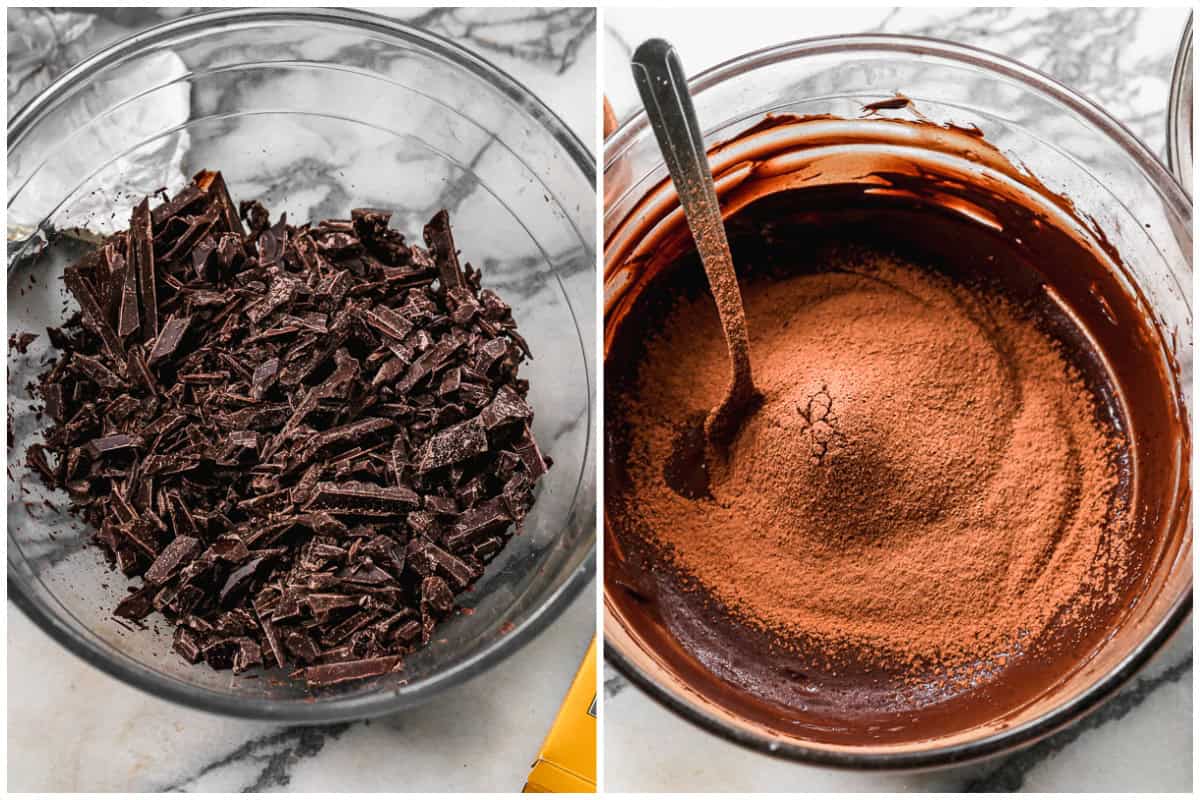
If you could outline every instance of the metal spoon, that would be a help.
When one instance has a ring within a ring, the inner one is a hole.
[[[711,444],[719,456],[727,450],[746,412],[759,397],[751,375],[748,335],[744,310],[704,143],[686,83],[684,69],[672,45],[661,39],[649,39],[639,46],[632,57],[632,72],[653,131],[661,149],[702,262],[719,315],[729,353],[732,375],[724,397],[703,419],[695,419],[680,435],[664,473],[673,489],[687,498],[709,495],[705,444]]]

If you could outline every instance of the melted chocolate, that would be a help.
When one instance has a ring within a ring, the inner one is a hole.
[[[822,670],[810,644],[786,651],[759,632],[734,621],[713,599],[689,583],[619,511],[630,481],[626,468],[628,425],[611,411],[606,424],[605,590],[610,624],[622,626],[651,651],[660,666],[728,712],[794,738],[840,745],[895,744],[951,734],[1007,718],[1079,670],[1120,624],[1132,603],[1145,594],[1182,531],[1169,529],[1174,506],[1186,501],[1189,434],[1174,362],[1132,278],[1102,232],[1078,218],[1071,203],[1016,169],[975,130],[896,120],[772,117],[709,153],[738,269],[744,279],[771,279],[823,244],[847,241],[895,252],[958,280],[1006,294],[1061,343],[1097,398],[1103,423],[1123,430],[1129,447],[1120,457],[1120,497],[1140,521],[1128,545],[1133,556],[1118,601],[1095,611],[1084,625],[1055,624],[1038,645],[967,687],[930,681],[916,684],[869,663]],[[606,407],[615,410],[632,386],[644,340],[661,324],[674,298],[705,292],[704,280],[671,186],[665,182],[647,194],[611,232],[606,245],[605,351]],[[667,468],[685,473],[692,465],[680,463]]]

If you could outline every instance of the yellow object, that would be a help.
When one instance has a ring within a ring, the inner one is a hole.
[[[592,793],[596,791],[597,699],[596,694],[596,644],[594,638],[527,779],[523,792],[551,792]]]

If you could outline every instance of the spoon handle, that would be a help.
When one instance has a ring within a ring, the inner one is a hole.
[[[639,45],[632,58],[632,72],[654,133],[662,152],[706,273],[725,335],[731,361],[732,379],[728,394],[706,423],[710,438],[720,438],[738,411],[756,395],[751,374],[747,327],[740,293],[705,147],[680,60],[671,44],[661,39],[650,39]]]

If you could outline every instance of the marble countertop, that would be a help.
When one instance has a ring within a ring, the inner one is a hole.
[[[744,750],[684,721],[627,683],[610,665],[605,668],[605,789],[612,791],[1075,791],[1190,791],[1192,786],[1192,638],[1190,625],[1113,700],[1079,723],[1015,755],[963,768],[912,775],[859,774],[793,764]],[[1163,158],[1166,151],[1166,113],[1172,67],[1188,9],[978,9],[974,10],[856,9],[757,12],[752,16],[713,9],[690,9],[684,19],[677,10],[610,9],[604,13],[604,90],[621,120],[638,106],[637,94],[627,66],[632,48],[648,37],[663,36],[672,41],[690,75],[745,52],[790,39],[849,32],[883,32],[927,35],[987,48],[1018,59],[1061,80],[1102,105]],[[777,21],[763,22],[767,14],[778,14]]]
[[[163,702],[112,679],[64,650],[9,604],[7,640],[8,662],[8,790],[41,792],[74,791],[519,791],[595,630],[595,586],[589,586],[546,631],[497,667],[416,710],[370,721],[310,727],[290,727],[222,718]],[[461,42],[508,72],[541,97],[592,148],[594,140],[595,11],[591,9],[404,9],[395,15]],[[8,116],[72,64],[115,40],[187,10],[110,8],[74,10],[12,9],[8,17]]]

